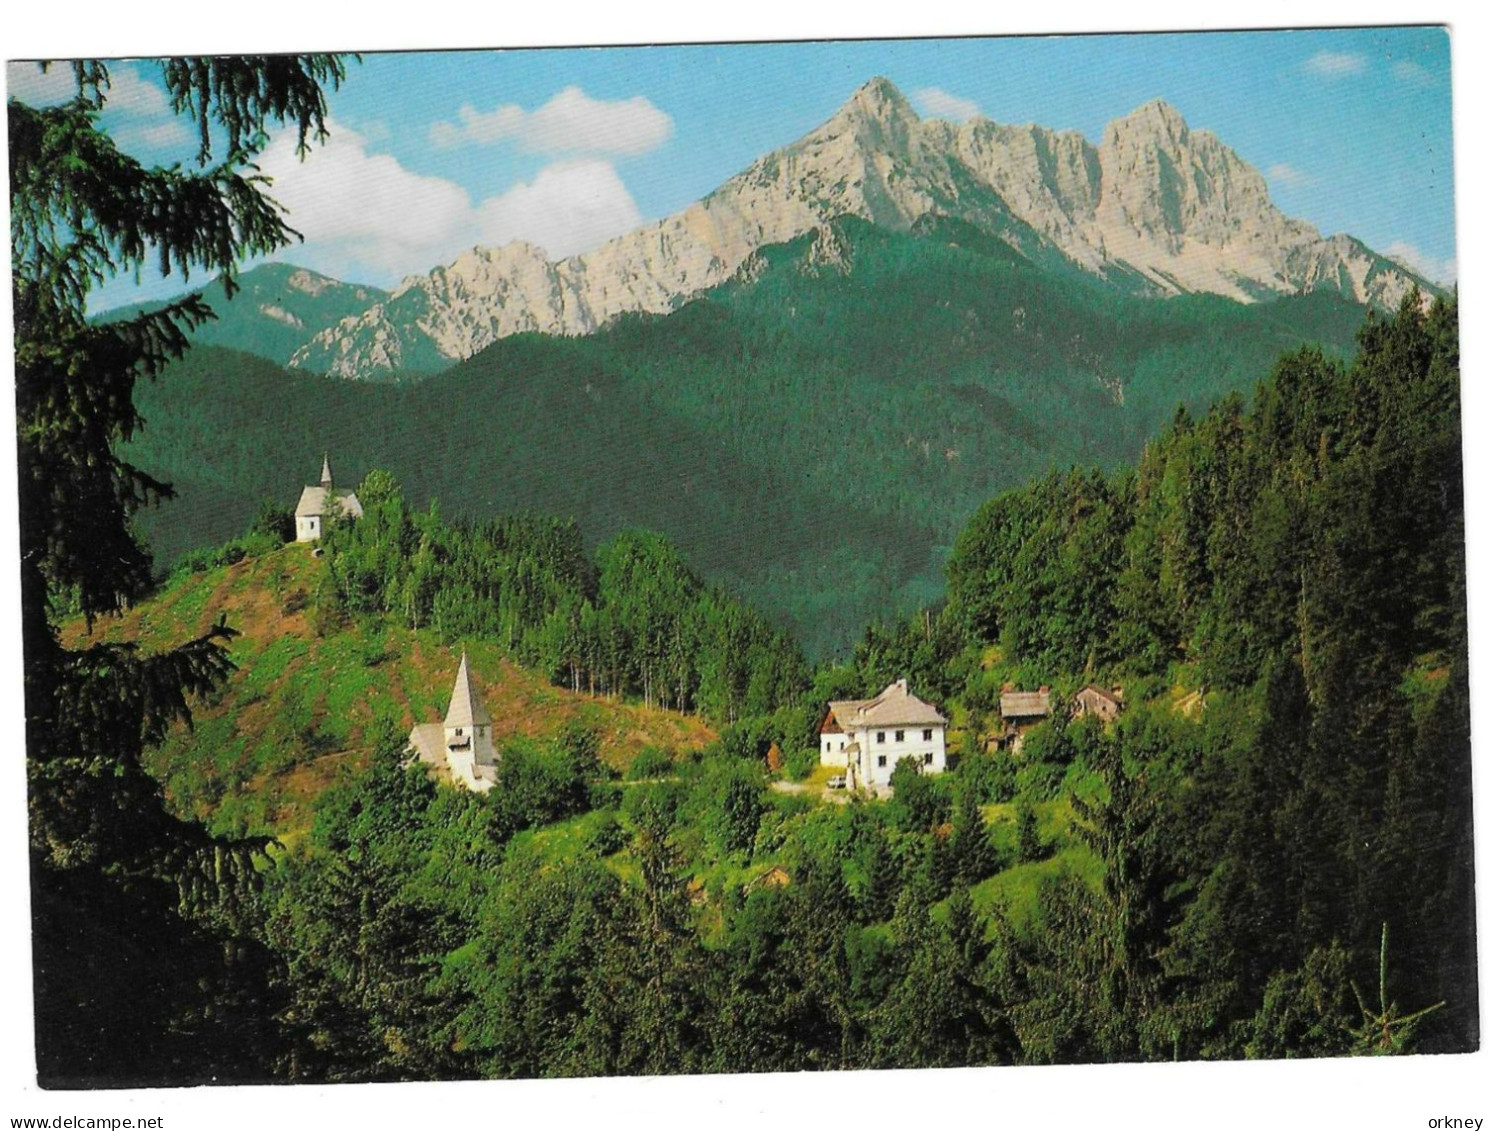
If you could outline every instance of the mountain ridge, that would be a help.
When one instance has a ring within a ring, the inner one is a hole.
[[[1326,289],[1363,304],[1393,308],[1414,286],[1435,293],[1436,286],[1348,235],[1324,236],[1311,224],[1286,217],[1271,201],[1264,177],[1207,130],[1191,129],[1176,108],[1157,98],[1109,124],[1097,147],[1077,132],[973,119],[961,124],[919,116],[895,85],[880,76],[865,84],[828,120],[796,141],[764,155],[691,206],[581,254],[554,262],[531,243],[473,248],[449,264],[407,279],[388,297],[318,333],[289,360],[293,367],[350,379],[426,373],[474,355],[503,337],[525,332],[585,336],[624,312],[665,313],[732,276],[758,247],[789,241],[844,214],[904,232],[925,215],[947,215],[996,235],[1039,267],[1076,269],[1126,289],[1161,297],[1209,292],[1243,302]]]
[[[238,278],[239,290],[232,300],[227,297],[221,277],[213,280],[200,290],[201,296],[217,316],[192,331],[195,343],[247,349],[278,364],[287,364],[295,352],[319,332],[389,297],[389,292],[371,285],[347,283],[294,264],[273,262],[260,264],[243,272]],[[110,308],[97,316],[97,321],[114,322],[166,306],[163,300]]]
[[[140,395],[149,426],[130,444],[130,460],[178,487],[177,500],[141,515],[141,528],[163,564],[191,548],[219,544],[245,527],[266,495],[290,504],[328,450],[348,485],[373,466],[392,471],[416,506],[439,497],[443,515],[473,521],[524,511],[573,517],[592,543],[637,527],[666,534],[701,572],[794,631],[816,656],[848,648],[859,625],[935,598],[947,545],[968,514],[992,495],[1058,466],[1111,466],[1134,457],[1183,402],[1194,411],[1261,378],[1281,353],[1312,341],[1334,356],[1348,357],[1363,309],[1326,291],[1247,306],[1206,294],[1155,303],[1072,268],[1066,276],[1038,268],[1002,239],[963,221],[925,216],[906,234],[844,216],[790,241],[757,249],[728,281],[666,315],[626,314],[586,337],[516,334],[424,381],[368,386],[281,368],[251,356],[194,349]]]

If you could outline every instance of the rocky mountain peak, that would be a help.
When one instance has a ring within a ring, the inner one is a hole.
[[[876,76],[861,86],[845,104],[845,108],[854,108],[865,115],[882,120],[898,118],[918,120],[918,116],[908,100],[894,83],[882,76]]]
[[[1189,139],[1189,128],[1181,113],[1164,99],[1156,98],[1142,105],[1123,117],[1112,122],[1106,127],[1105,140],[1127,135],[1134,137],[1147,137],[1175,144],[1186,144]]]
[[[895,85],[885,78],[879,76],[862,85],[818,133],[852,133],[863,147],[899,155],[908,153],[921,121],[908,100]]]
[[[324,331],[296,354],[293,364],[352,378],[372,368],[405,365],[422,349],[430,359],[459,360],[512,333],[588,334],[625,311],[665,312],[743,269],[749,278],[756,249],[796,239],[848,214],[892,230],[908,230],[929,215],[954,218],[999,239],[1036,264],[1078,269],[1162,296],[1197,290],[1246,301],[1318,288],[1336,289],[1355,300],[1394,307],[1417,277],[1355,242],[1325,241],[1313,227],[1278,212],[1262,176],[1207,130],[1191,130],[1179,110],[1158,97],[1108,125],[1097,148],[1077,132],[1006,126],[978,118],[960,124],[922,119],[892,82],[878,76],[865,83],[818,129],[762,157],[695,204],[581,255],[552,263],[539,248],[516,241],[500,249],[476,248],[445,267],[407,281],[390,300]],[[831,242],[813,250],[834,259]]]

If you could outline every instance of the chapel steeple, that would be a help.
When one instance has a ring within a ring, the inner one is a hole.
[[[463,650],[445,719],[440,723],[417,723],[409,734],[408,747],[422,762],[435,767],[456,783],[478,792],[489,790],[495,782],[498,756],[493,739],[493,721],[472,678],[467,656]]]
[[[477,727],[486,728],[491,726],[492,719],[471,679],[466,652],[463,650],[444,726],[448,732]]]

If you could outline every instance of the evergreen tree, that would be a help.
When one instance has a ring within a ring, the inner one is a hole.
[[[1036,811],[1030,799],[1023,795],[1016,800],[1015,812],[1017,829],[1017,859],[1023,863],[1030,863],[1042,859],[1043,847],[1039,831]]]
[[[954,875],[960,883],[972,886],[990,874],[995,868],[995,854],[975,790],[969,783],[961,782],[957,798],[949,847]]]
[[[60,105],[39,108],[8,99],[20,502],[21,585],[34,913],[41,924],[75,919],[80,891],[101,884],[111,895],[87,913],[114,916],[98,930],[155,931],[161,954],[200,955],[200,951],[171,944],[194,930],[163,898],[158,883],[176,884],[186,907],[193,876],[205,874],[212,889],[253,880],[248,859],[264,842],[216,843],[197,825],[170,818],[139,757],[172,721],[186,717],[188,697],[217,685],[229,670],[226,625],[162,654],[144,658],[128,647],[97,644],[73,651],[60,645],[52,612],[54,599],[66,594],[88,621],[117,612],[142,594],[149,579],[150,558],[130,523],[139,507],[170,495],[170,487],[121,458],[119,449],[143,423],[133,401],[137,382],[151,379],[186,349],[188,332],[212,314],[198,295],[122,321],[98,324],[87,317],[87,295],[100,282],[157,263],[163,272],[216,271],[231,296],[240,258],[275,251],[295,237],[252,164],[272,123],[289,123],[302,146],[325,135],[323,86],[341,84],[345,67],[336,56],[165,59],[157,66],[173,110],[189,118],[200,137],[195,169],[148,167],[119,148],[98,121],[111,93],[108,66],[92,59],[72,64],[76,95]],[[197,1048],[187,1061],[210,1066],[229,1023],[206,1025],[189,977],[164,996],[133,993],[129,967],[102,952],[98,932],[57,932],[37,954],[39,1062],[42,1079],[60,1082],[85,1074],[100,1033],[141,1062],[180,1063],[178,1044]],[[205,980],[225,976],[222,958],[202,969]],[[262,1076],[266,1056],[237,1070]],[[71,998],[80,1012],[64,1019],[58,1009]]]
[[[590,1074],[673,1074],[700,1070],[710,1056],[707,1001],[712,988],[707,962],[689,922],[689,898],[678,852],[659,823],[644,822],[633,846],[640,865],[642,890],[627,892],[616,930],[600,940],[600,953],[586,977],[584,996],[586,1015],[577,1035],[575,1069]]]

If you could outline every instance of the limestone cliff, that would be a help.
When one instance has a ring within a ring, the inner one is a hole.
[[[759,246],[792,240],[837,215],[851,214],[894,229],[906,229],[928,214],[953,216],[993,233],[1036,262],[1062,262],[1156,295],[1207,291],[1242,301],[1329,287],[1360,302],[1392,307],[1423,279],[1346,235],[1323,238],[1313,226],[1284,216],[1271,201],[1264,178],[1209,132],[1191,130],[1174,107],[1155,100],[1108,126],[1097,148],[1076,132],[999,124],[979,118],[961,124],[921,119],[894,85],[880,77],[864,85],[831,119],[798,141],[763,157],[684,211],[614,239],[595,250],[554,263],[528,243],[474,249],[428,275],[408,278],[389,298],[321,333],[296,353],[290,364],[357,380],[397,370],[426,371],[470,356],[503,336],[525,331],[567,335],[587,334],[624,311],[663,312],[730,277]]]

